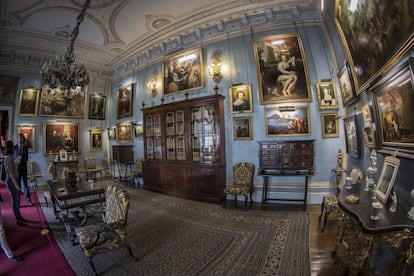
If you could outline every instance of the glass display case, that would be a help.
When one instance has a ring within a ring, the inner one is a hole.
[[[170,194],[194,199],[207,200],[219,200],[226,180],[225,155],[224,118],[224,96],[218,94],[209,96],[165,104],[158,106],[143,108],[144,120],[145,161],[143,162],[144,180],[145,185],[148,189]]]

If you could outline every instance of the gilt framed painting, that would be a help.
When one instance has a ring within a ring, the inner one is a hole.
[[[319,108],[322,110],[329,109],[338,109],[338,98],[336,90],[336,86],[335,82],[331,81],[322,81],[316,83],[317,92],[319,104]]]
[[[18,128],[18,134],[23,134],[24,138],[25,136],[26,144],[25,142],[27,149],[28,147],[28,152],[35,152],[36,150],[36,128],[35,126],[25,125],[19,125]]]
[[[163,96],[170,96],[179,93],[189,92],[190,91],[203,88],[204,84],[204,67],[203,63],[202,48],[199,49],[187,51],[168,58],[163,61]]]
[[[106,96],[105,96],[98,94],[90,94],[89,99],[89,119],[104,120],[105,120],[106,102]]]
[[[304,49],[301,38],[299,34],[283,34],[254,39],[254,48],[259,89],[260,104],[264,105],[267,104],[293,102],[312,102],[312,95],[310,91],[310,86],[307,66]]]
[[[70,122],[43,122],[43,135],[44,155],[58,155],[61,150],[64,150],[70,153],[80,153],[80,139],[79,124]]]
[[[60,117],[71,118],[84,118],[85,107],[86,103],[86,96],[87,92],[85,87],[79,87],[66,89],[56,88],[51,88],[45,85],[41,90],[39,113],[40,116]]]
[[[29,88],[24,88],[20,90],[19,107],[19,116],[35,116],[37,115],[39,94],[40,90],[39,89]]]
[[[267,136],[307,136],[311,135],[310,119],[309,108],[308,106],[296,106],[294,107],[289,107],[269,108],[265,109],[266,133]]]
[[[414,38],[413,34],[414,26],[414,17],[412,16],[413,4],[412,0],[388,1],[367,0],[362,1],[336,0],[335,13],[335,21],[351,65],[355,78],[355,87],[358,94],[362,92],[379,76],[383,74],[390,68],[395,65],[397,60],[413,47],[414,43]]]

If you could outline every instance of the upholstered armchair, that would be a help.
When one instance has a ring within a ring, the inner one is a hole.
[[[247,204],[248,196],[250,199],[250,207],[252,206],[253,200],[252,196],[254,184],[253,182],[254,178],[255,164],[244,162],[234,164],[233,169],[233,182],[224,189],[224,206],[226,206],[227,194],[231,194],[234,195],[235,202],[235,206],[237,206],[237,198],[239,194],[245,197],[245,203],[244,207],[247,208]]]
[[[93,261],[93,256],[118,248],[125,247],[135,262],[138,260],[133,254],[127,238],[127,218],[129,206],[129,196],[125,189],[116,185],[108,185],[106,192],[106,205],[104,217],[104,222],[102,223],[75,228],[75,232],[80,245],[88,260],[90,265],[95,273],[97,274]]]

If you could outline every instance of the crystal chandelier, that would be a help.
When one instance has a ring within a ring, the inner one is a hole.
[[[87,9],[89,6],[90,0],[86,0],[82,8],[81,12],[78,16],[76,25],[71,34],[70,44],[67,50],[63,56],[58,57],[53,61],[46,62],[41,69],[40,74],[42,86],[46,85],[52,88],[56,88],[61,87],[67,89],[79,86],[83,87],[87,85],[89,81],[88,73],[84,65],[78,65],[75,61],[75,56],[73,52],[74,43],[79,33],[79,27],[83,20]]]

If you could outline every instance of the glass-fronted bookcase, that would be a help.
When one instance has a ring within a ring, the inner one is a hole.
[[[226,177],[224,120],[224,96],[215,94],[214,95],[180,101],[142,109],[144,118],[144,143],[145,159],[143,163],[144,187],[147,189],[177,196],[199,200],[214,201],[220,200],[222,196],[222,191],[225,185]]]

